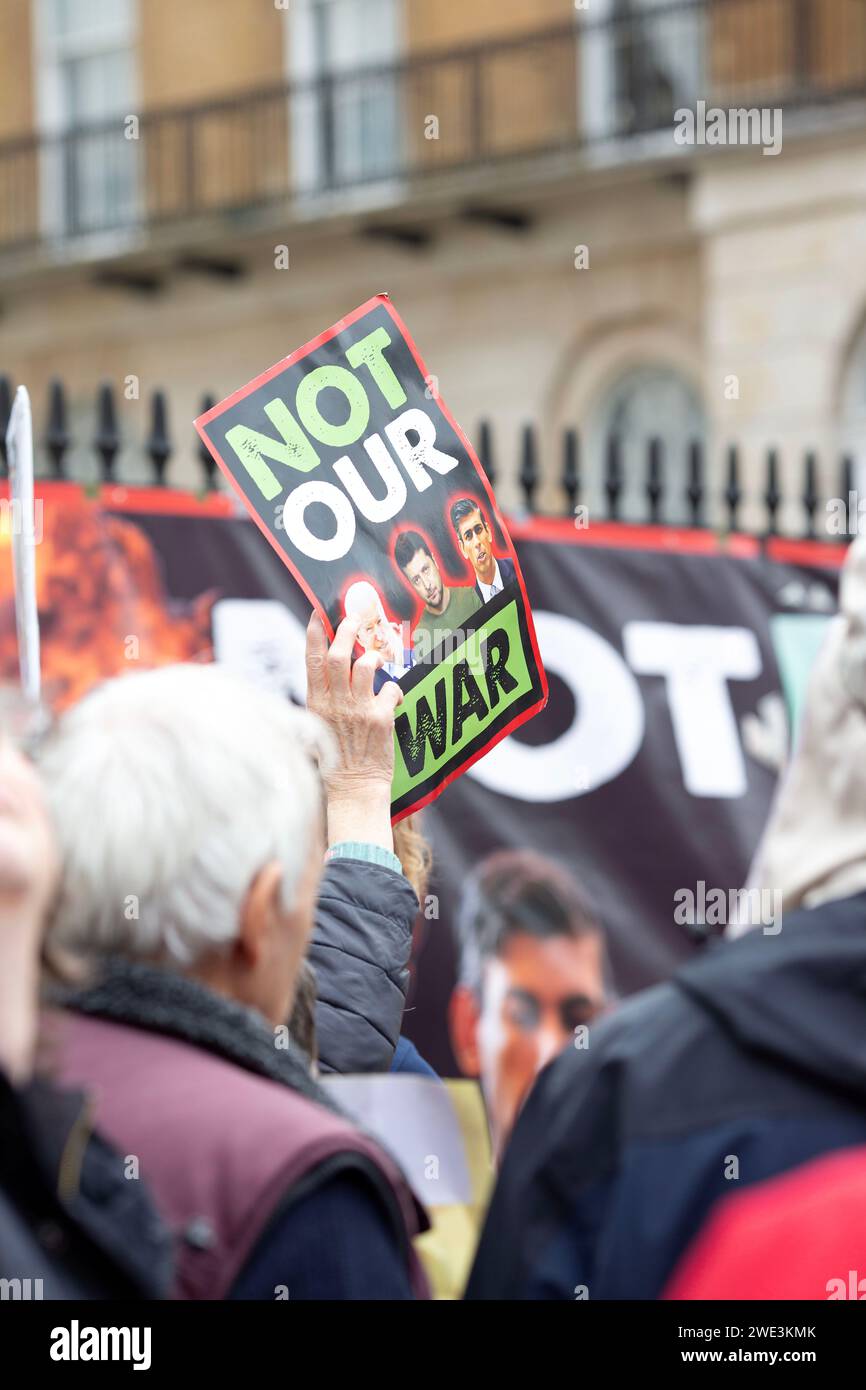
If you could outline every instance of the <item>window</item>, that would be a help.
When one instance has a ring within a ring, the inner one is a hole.
[[[658,131],[668,132],[673,126],[675,110],[684,106],[692,107],[702,88],[704,28],[704,5],[670,5],[669,0],[601,0],[588,9],[578,37],[581,79],[580,126],[588,140]]]
[[[632,370],[620,378],[602,400],[590,432],[591,462],[591,494],[587,497],[591,514],[606,515],[607,497],[604,488],[608,441],[613,437],[619,440],[622,486],[619,499],[621,519],[634,522],[648,519],[647,489],[649,441],[659,438],[662,446],[662,486],[661,518],[668,523],[687,521],[688,451],[693,441],[706,442],[706,425],[702,405],[692,385],[671,367],[649,365]]]
[[[298,192],[318,192],[395,177],[400,167],[399,95],[396,78],[388,68],[396,62],[401,47],[400,30],[401,8],[398,0],[294,0],[287,36],[290,77],[298,86],[291,103],[293,182]]]
[[[136,74],[134,44],[135,0],[39,0],[37,30],[37,85],[41,128],[55,138],[47,143],[43,164],[42,187],[45,230],[58,236],[130,226],[136,218],[138,181],[138,144],[125,136],[123,116],[135,113]]]

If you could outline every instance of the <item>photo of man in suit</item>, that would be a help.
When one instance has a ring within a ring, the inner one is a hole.
[[[515,567],[512,561],[506,558],[498,559],[493,554],[491,533],[488,522],[478,502],[472,498],[464,497],[454,502],[450,510],[450,515],[461,553],[472,566],[475,574],[475,590],[481,602],[485,603],[516,579]]]

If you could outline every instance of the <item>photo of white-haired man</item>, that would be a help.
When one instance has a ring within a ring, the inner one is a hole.
[[[405,647],[400,625],[388,620],[382,599],[373,584],[367,581],[356,581],[349,586],[344,599],[344,613],[347,618],[357,616],[360,620],[356,641],[364,651],[378,653],[383,662],[374,675],[374,694],[378,692],[386,681],[399,679],[412,665],[412,650]]]

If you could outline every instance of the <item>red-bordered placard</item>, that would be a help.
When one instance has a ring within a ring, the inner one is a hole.
[[[514,547],[487,478],[470,443],[441,398],[411,336],[387,295],[377,295],[195,420],[196,429],[228,481],[321,616],[330,635],[346,610],[360,613],[359,645],[380,651],[384,662],[376,680],[397,679],[405,694],[395,720],[394,819],[424,805],[503,738],[545,706],[548,691],[526,589]]]

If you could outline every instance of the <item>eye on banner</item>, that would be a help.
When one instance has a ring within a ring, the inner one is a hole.
[[[544,707],[548,692],[525,587],[516,555],[488,481],[471,446],[436,391],[413,342],[387,296],[378,295],[195,420],[198,433],[262,531],[319,612],[331,636],[346,614],[359,617],[358,647],[382,656],[375,687],[397,680],[405,696],[396,713],[392,817],[396,821],[427,803],[493,746]]]

